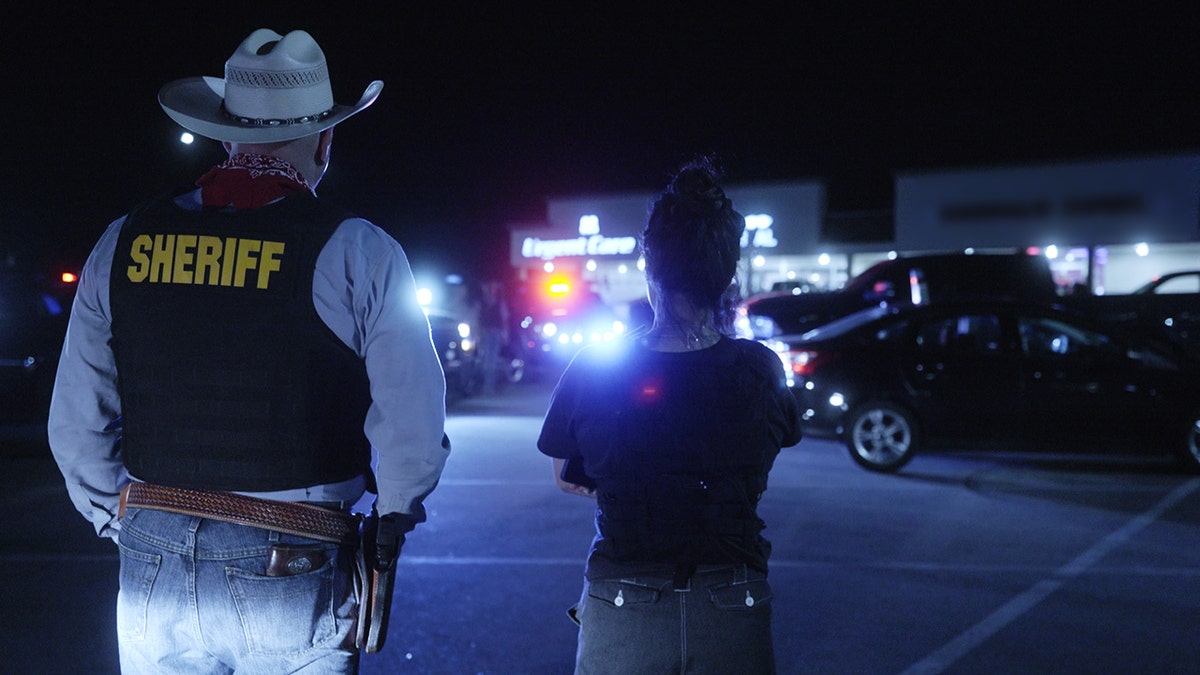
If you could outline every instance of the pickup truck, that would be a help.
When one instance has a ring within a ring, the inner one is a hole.
[[[1019,300],[1053,303],[1061,298],[1045,257],[1022,254],[944,253],[899,257],[879,262],[856,276],[843,288],[836,291],[813,293],[770,292],[749,298],[741,304],[735,326],[739,337],[762,340],[783,335],[797,335],[862,309],[883,304],[924,304],[941,300],[976,298]]]

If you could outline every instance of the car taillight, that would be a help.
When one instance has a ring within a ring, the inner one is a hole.
[[[788,376],[790,386],[796,377],[808,377],[813,374],[817,366],[839,356],[836,352],[794,348],[792,344],[781,340],[769,339],[763,342],[778,355],[783,364]]]
[[[72,284],[78,281],[78,277],[75,273],[67,271],[61,272],[60,278],[61,282],[65,284]]]
[[[797,350],[780,354],[792,374],[796,376],[811,376],[818,365],[836,357],[835,353],[807,350]]]

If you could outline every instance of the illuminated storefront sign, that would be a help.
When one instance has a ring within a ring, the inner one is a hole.
[[[633,254],[636,248],[636,239],[632,237],[607,237],[597,234],[591,236],[557,240],[544,240],[534,237],[524,238],[522,245],[522,256],[526,258],[538,258],[548,260],[560,257],[583,256],[612,256]]]
[[[565,239],[544,239],[533,236],[524,237],[521,241],[520,254],[522,258],[548,260],[563,257],[596,257],[629,256],[635,254],[637,249],[637,238],[632,236],[605,236],[600,233],[599,216],[589,214],[579,218],[579,236]],[[742,248],[777,248],[780,244],[773,229],[774,219],[770,214],[751,214],[745,216],[746,227],[741,240]]]
[[[741,247],[768,248],[774,248],[780,245],[773,231],[773,217],[767,214],[750,214],[745,216],[746,227],[741,239]]]
[[[634,253],[637,246],[636,237],[606,237],[600,234],[599,218],[595,215],[585,215],[580,218],[579,225],[580,236],[568,239],[545,240],[535,237],[527,237],[522,241],[521,253],[522,257],[549,260],[562,257],[605,256],[626,256]]]

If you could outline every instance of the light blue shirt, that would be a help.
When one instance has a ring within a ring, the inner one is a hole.
[[[317,313],[332,332],[365,361],[372,398],[363,429],[372,446],[372,459],[379,490],[377,506],[380,513],[412,513],[436,486],[450,451],[442,446],[445,422],[445,378],[432,341],[429,323],[418,302],[411,268],[402,247],[390,236],[366,220],[355,218],[342,222],[318,256],[313,283],[313,300]],[[101,536],[117,536],[119,492],[132,478],[123,467],[118,430],[112,426],[121,413],[116,366],[111,348],[110,273],[123,217],[111,223],[94,248],[81,273],[55,383],[48,424],[49,442],[73,503]],[[363,496],[365,481],[361,477],[341,483],[250,495],[289,501],[356,501]],[[176,198],[181,207],[200,209],[199,190]]]

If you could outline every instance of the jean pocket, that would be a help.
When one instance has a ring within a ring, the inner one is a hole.
[[[118,542],[120,556],[118,600],[117,604],[118,634],[122,641],[136,641],[145,639],[148,621],[148,610],[151,593],[161,565],[161,556],[134,550]]]
[[[725,583],[713,584],[708,587],[709,595],[712,602],[719,609],[731,611],[748,611],[767,606],[772,598],[772,590],[766,578],[761,578]]]
[[[629,608],[653,604],[659,601],[662,594],[663,585],[653,585],[629,579],[612,580],[596,580],[589,583],[588,593],[589,597],[600,601],[610,606],[620,608]]]
[[[228,586],[239,615],[249,653],[268,655],[280,655],[291,654],[322,645],[337,635],[333,590],[335,578],[335,560],[331,558],[321,567],[306,573],[287,576],[269,576],[233,567],[225,568]]]

